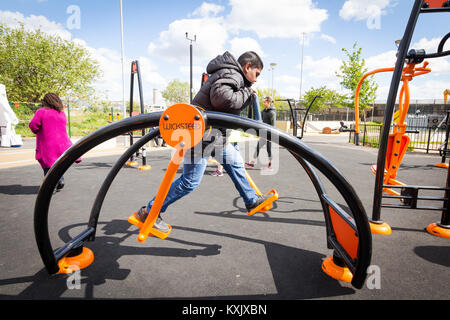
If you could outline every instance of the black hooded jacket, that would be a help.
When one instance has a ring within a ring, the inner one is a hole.
[[[243,109],[253,102],[251,98],[253,91],[250,87],[251,83],[245,76],[242,68],[236,59],[227,51],[222,55],[216,56],[208,65],[206,71],[210,76],[193,99],[191,103],[207,110],[239,115],[242,109]],[[218,146],[222,146],[227,142],[226,135],[226,130],[219,128],[219,132],[212,133],[206,132],[202,143],[203,149],[208,148],[206,152],[210,152],[214,155],[213,147]]]
[[[245,76],[241,66],[233,56],[227,50],[223,55],[219,55],[208,64],[206,72],[211,75],[193,99],[192,103],[208,110],[234,114],[238,115],[242,109],[246,107],[251,101],[252,91],[250,82]]]

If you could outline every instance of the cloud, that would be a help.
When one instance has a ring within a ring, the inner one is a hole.
[[[268,38],[272,37],[285,38],[294,38],[299,37],[302,32],[316,32],[320,31],[321,23],[328,18],[327,10],[317,8],[315,3],[310,0],[278,0],[275,4],[273,0],[248,0],[244,1],[238,0],[230,0],[230,4],[232,8],[230,13],[227,17],[227,24],[233,32],[246,31],[253,31],[261,38]]]
[[[428,53],[432,53],[437,52],[438,46],[441,40],[441,38],[433,38],[429,40],[429,39],[425,38],[421,38],[420,40],[412,44],[410,47],[416,49],[423,49]],[[443,49],[444,51],[449,50],[450,50],[450,41],[446,41],[446,42]]]
[[[110,100],[122,100],[122,67],[121,54],[117,51],[105,48],[96,48],[89,47],[92,58],[98,61],[103,74],[101,78],[94,83],[93,86],[97,93],[106,95]],[[144,99],[145,104],[150,104],[152,101],[153,93],[152,89],[157,88],[161,90],[166,86],[168,81],[157,72],[158,68],[148,57],[140,56],[138,59],[142,83]],[[125,57],[124,61],[125,83],[125,99],[129,100],[130,72],[130,68],[132,60],[137,60]],[[138,97],[139,90],[136,76],[134,89],[135,97]]]
[[[329,35],[325,34],[322,33],[320,36],[320,38],[326,41],[330,42],[334,44],[336,43],[336,39],[333,37]]]
[[[321,58],[316,60],[310,56],[305,56],[303,64],[303,71],[308,77],[329,80],[336,78],[335,73],[338,71],[341,64],[341,60],[337,58],[328,56]],[[298,65],[297,68],[301,69],[301,65]]]
[[[387,68],[394,67],[396,62],[396,55],[397,51],[395,50],[390,50],[370,57],[365,59],[365,66],[368,70],[369,71],[380,68]]]
[[[196,40],[193,44],[194,55],[196,60],[194,63],[199,63],[207,61],[217,56],[218,52],[224,52],[225,44],[228,38],[228,34],[222,17],[204,17],[202,18],[177,20],[171,23],[167,30],[161,32],[157,40],[150,43],[148,47],[148,53],[163,57],[172,62],[178,62],[183,64],[189,61],[189,43],[186,37],[186,31],[191,39],[196,35]]]
[[[0,21],[4,24],[11,28],[20,28],[20,25],[23,24],[26,30],[37,30],[39,29],[43,32],[47,34],[60,37],[65,40],[70,40],[72,37],[71,33],[65,29],[63,25],[52,21],[49,21],[46,17],[42,16],[31,15],[26,18],[21,12],[0,11]]]
[[[188,16],[199,16],[203,18],[211,17],[215,17],[216,16],[225,9],[223,6],[218,5],[204,2],[201,6],[194,10],[194,12],[190,15]]]
[[[247,51],[253,51],[257,53],[260,57],[265,57],[265,54],[261,48],[259,44],[255,39],[247,37],[243,37],[245,38],[234,38],[229,41],[231,46],[230,51],[233,55],[237,58],[243,53]]]
[[[450,89],[450,81],[431,80],[423,78],[422,81],[414,82],[410,83],[411,100],[420,99],[443,99],[443,93],[445,89]]]
[[[391,0],[347,0],[342,7],[338,15],[345,20],[351,20],[353,19],[357,21],[364,20],[378,16],[386,14],[386,10]]]

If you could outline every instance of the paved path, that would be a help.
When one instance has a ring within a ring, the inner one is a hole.
[[[143,244],[137,242],[137,229],[126,221],[129,215],[154,195],[165,171],[170,155],[170,149],[156,149],[149,152],[150,171],[139,171],[133,168],[122,168],[112,186],[105,200],[100,217],[96,240],[87,244],[95,253],[95,262],[82,272],[80,289],[68,289],[68,275],[48,276],[37,251],[33,228],[34,201],[42,179],[42,170],[36,162],[25,166],[0,169],[0,299],[240,299],[447,299],[450,295],[450,240],[428,235],[423,229],[427,224],[440,220],[440,212],[397,210],[383,210],[381,217],[393,227],[391,236],[373,235],[372,269],[380,274],[379,288],[354,289],[349,285],[330,278],[321,271],[321,261],[332,253],[326,246],[324,221],[318,197],[304,171],[287,151],[280,148],[278,169],[275,175],[261,175],[259,169],[249,171],[259,188],[265,191],[276,188],[281,197],[270,212],[247,217],[243,204],[227,175],[216,177],[209,175],[216,167],[209,167],[202,183],[195,192],[173,204],[162,217],[175,228],[167,240],[150,238]],[[97,191],[119,154],[85,157],[84,162],[73,166],[65,173],[66,187],[52,198],[49,217],[49,226],[53,247],[57,248],[84,229]],[[357,191],[369,215],[371,211],[374,177],[369,168],[376,160],[376,150],[347,144],[345,135],[306,135],[304,141],[328,158],[347,178]],[[405,183],[443,186],[447,170],[434,167],[438,156],[408,153],[397,178]],[[336,193],[322,175],[327,192],[333,197]],[[248,143],[240,147],[247,160],[250,153],[246,152]],[[254,142],[249,143],[253,153]]]

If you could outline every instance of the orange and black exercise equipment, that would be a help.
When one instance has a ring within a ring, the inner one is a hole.
[[[404,184],[396,180],[397,172],[409,145],[411,139],[406,134],[406,125],[405,121],[410,103],[410,96],[409,83],[414,77],[431,72],[431,69],[427,68],[428,62],[424,61],[422,66],[418,66],[415,62],[407,63],[403,69],[401,80],[403,83],[399,95],[399,106],[396,113],[398,117],[396,122],[394,123],[393,132],[389,135],[386,156],[384,179],[383,183],[386,185],[402,185]],[[384,72],[392,72],[395,68],[381,68],[369,72],[363,75],[358,84],[355,94],[355,133],[359,134],[359,95],[361,87],[364,81],[368,76]],[[400,193],[390,188],[383,188],[383,192],[393,195],[400,196]],[[372,166],[371,169],[375,175],[377,169],[376,166]]]
[[[405,121],[408,111],[410,103],[410,96],[409,83],[414,77],[431,72],[431,69],[428,68],[428,62],[425,61],[421,66],[417,66],[417,63],[413,62],[406,63],[403,69],[401,77],[402,85],[399,95],[399,106],[397,111],[395,112],[393,129],[391,134],[389,134],[386,155],[383,183],[384,185],[403,186],[404,184],[396,179],[397,173],[408,147],[410,142],[410,138],[406,133],[406,125]],[[358,84],[355,94],[355,131],[356,137],[359,133],[359,94],[364,80],[371,75],[384,72],[392,72],[395,68],[381,68],[369,72],[363,75]],[[372,233],[383,234],[387,235],[391,233],[391,227],[385,223],[380,223],[370,222]],[[395,196],[401,196],[401,194],[393,188],[384,187],[382,192]],[[377,165],[372,165],[371,168],[372,173],[376,174],[377,169]]]
[[[335,202],[325,194],[321,197],[326,204],[327,222],[329,226],[328,237],[329,241],[332,242],[337,251],[331,256],[325,259],[322,263],[322,270],[331,277],[338,280],[346,282],[352,282],[354,270],[351,269],[357,259],[360,242],[358,231],[354,219]]]
[[[159,127],[161,136],[168,145],[174,147],[175,151],[170,161],[167,169],[145,222],[141,223],[136,217],[136,212],[127,220],[140,229],[137,240],[144,243],[148,236],[156,236],[164,240],[170,233],[172,229],[170,225],[167,234],[152,228],[159,214],[176,173],[182,161],[186,151],[196,146],[202,139],[205,132],[205,121],[201,111],[197,108],[193,106],[185,104],[175,104],[164,111],[160,119]],[[257,212],[264,212],[270,209],[273,202],[278,199],[278,194],[275,190],[271,190],[272,196],[247,214],[252,215]],[[261,193],[247,172],[247,177],[251,185],[260,196]]]
[[[128,221],[137,226],[140,230],[137,240],[144,243],[148,236],[154,235],[163,239],[167,237],[170,233],[172,228],[169,226],[170,229],[168,233],[163,233],[153,228],[153,226],[159,214],[173,180],[187,150],[193,147],[202,140],[205,129],[205,121],[200,110],[193,106],[185,104],[175,104],[164,111],[160,119],[159,127],[161,136],[168,145],[174,147],[175,151],[170,161],[167,169],[156,195],[151,209],[144,223],[139,223],[134,214],[130,217]]]

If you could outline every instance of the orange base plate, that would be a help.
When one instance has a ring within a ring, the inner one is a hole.
[[[353,276],[350,270],[346,267],[341,267],[335,264],[333,260],[333,257],[328,257],[323,261],[322,265],[322,269],[326,274],[335,279],[338,280],[346,282],[351,282],[353,277]]]
[[[436,236],[444,238],[450,238],[450,228],[445,228],[440,226],[436,223],[431,223],[433,224],[428,225],[426,229],[428,233],[429,233]]]
[[[379,223],[369,222],[371,233],[375,234],[388,235],[392,233],[391,227],[386,223]]]
[[[76,256],[68,257],[64,257],[58,261],[59,270],[58,273],[71,273],[78,270],[88,267],[94,260],[94,256],[93,252],[89,249],[85,247],[83,247],[82,253]]]

